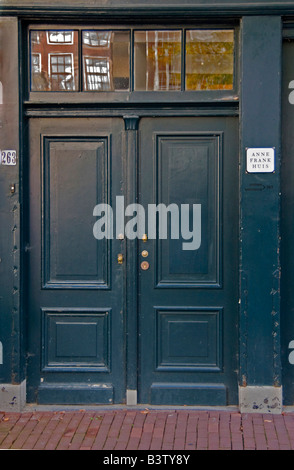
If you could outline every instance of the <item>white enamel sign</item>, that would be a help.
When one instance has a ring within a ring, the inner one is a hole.
[[[275,171],[275,148],[246,148],[246,164],[247,162],[246,168],[248,173],[271,173]]]
[[[0,164],[3,165],[13,166],[16,165],[16,151],[14,150],[4,150],[0,151]]]

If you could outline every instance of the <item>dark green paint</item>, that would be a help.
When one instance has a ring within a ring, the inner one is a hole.
[[[241,249],[241,320],[240,339],[241,385],[264,385],[277,386],[281,384],[280,345],[280,298],[279,294],[280,282],[279,236],[280,184],[279,178],[280,152],[281,82],[281,19],[277,17],[246,17],[242,19],[241,38],[242,45],[241,66],[241,114],[240,118],[241,134],[241,199],[240,204],[241,212],[240,231]],[[276,154],[276,168],[275,173],[246,174],[245,153],[246,147],[274,147]]]
[[[18,15],[31,18],[32,12],[36,13],[44,19],[55,17],[63,13],[67,18],[80,17],[81,10],[83,13],[83,19],[93,19],[93,15],[98,16],[101,22],[110,17],[116,21],[132,19],[152,18],[157,20],[159,16],[168,20],[176,17],[189,18],[194,15],[196,19],[205,17],[224,18],[228,18],[245,15],[291,15],[294,11],[294,6],[293,1],[261,0],[232,2],[229,0],[212,0],[208,2],[204,0],[186,0],[180,4],[177,0],[161,0],[160,3],[146,0],[137,0],[134,6],[133,0],[105,0],[102,5],[99,0],[94,0],[90,5],[86,5],[82,0],[61,0],[63,1],[53,0],[49,5],[48,0],[28,1],[24,6],[22,0],[2,0],[1,10],[7,14]]]
[[[283,381],[284,399],[286,405],[293,405],[294,401],[294,365],[289,363],[289,355],[294,348],[289,349],[289,344],[294,338],[294,324],[293,320],[294,310],[294,293],[293,289],[294,279],[294,253],[293,249],[294,205],[294,184],[293,132],[294,118],[294,107],[289,101],[289,96],[293,89],[288,87],[294,76],[292,64],[294,57],[294,44],[293,40],[285,40],[283,44],[283,103],[282,121],[283,125],[282,130],[282,154],[281,177],[282,198],[281,223],[281,265],[282,269],[281,284],[281,338],[283,369]]]
[[[78,387],[82,402],[107,403],[123,403],[126,389],[139,390],[139,402],[203,404],[205,389],[209,390],[218,384],[223,393],[216,394],[213,403],[223,405],[236,402],[237,379],[236,372],[238,311],[237,306],[238,187],[236,150],[237,142],[237,120],[233,118],[172,118],[140,119],[126,115],[124,119],[32,119],[30,125],[30,203],[29,320],[28,401],[76,403],[74,391]],[[92,213],[96,202],[112,203],[122,190],[126,196],[125,205],[138,201],[148,213],[148,203],[202,204],[202,243],[198,251],[182,251],[184,239],[160,242],[129,240],[95,241],[92,232]],[[140,271],[141,254],[144,247],[149,251],[150,271]],[[117,265],[116,256],[122,251],[125,258],[123,265]],[[168,386],[161,395],[161,382]],[[41,286],[38,273],[43,273]],[[96,396],[94,384],[99,385]],[[152,376],[155,363],[157,372]]]
[[[147,212],[148,204],[201,204],[202,214],[202,232],[200,249],[193,251],[182,251],[183,238],[176,240],[148,240],[139,244],[139,264],[144,260],[140,253],[146,249],[149,253],[148,260],[150,267],[147,271],[139,270],[139,402],[158,404],[210,404],[212,391],[217,383],[223,392],[215,395],[211,403],[220,405],[237,404],[237,371],[238,282],[238,120],[233,118],[148,118],[140,120],[139,200]]]
[[[5,71],[2,78],[3,90],[3,102],[1,106],[0,127],[1,137],[0,148],[17,150],[17,166],[0,166],[0,279],[0,340],[3,346],[3,364],[0,364],[0,383],[19,383],[24,377],[24,351],[23,347],[24,327],[22,314],[21,295],[21,240],[20,223],[21,181],[20,162],[22,158],[19,143],[19,89],[18,58],[18,28],[17,19],[13,18],[1,19],[1,44],[2,64]],[[9,44],[4,48],[4,39],[8,35],[10,39]],[[11,184],[15,184],[15,192],[11,193],[10,188]]]
[[[117,263],[117,254],[121,252],[121,240],[96,240],[92,232],[97,218],[92,215],[96,204],[103,203],[111,204],[121,192],[122,162],[121,141],[123,129],[123,120],[109,118],[88,120],[78,119],[40,119],[30,121],[30,151],[29,166],[30,206],[30,224],[28,276],[28,401],[47,402],[55,401],[48,392],[48,388],[64,403],[76,403],[76,399],[69,389],[77,384],[85,391],[81,403],[123,403],[125,399],[124,279],[124,267]],[[87,385],[91,389],[88,394]]]
[[[138,390],[138,255],[138,239],[131,240],[125,239],[125,301],[126,323],[125,337],[126,345],[126,378],[128,390]],[[125,132],[124,135],[124,149],[123,186],[126,206],[138,202],[138,134],[139,118],[137,115],[127,114],[124,117]]]

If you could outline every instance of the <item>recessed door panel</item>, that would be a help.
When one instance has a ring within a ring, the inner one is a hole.
[[[158,287],[181,287],[205,285],[219,285],[219,263],[220,215],[220,165],[222,161],[222,133],[215,135],[211,135],[204,133],[187,133],[183,131],[177,135],[161,134],[155,134],[156,144],[154,148],[156,169],[156,204],[164,205],[167,209],[167,218],[169,215],[169,232],[165,238],[161,238],[160,227],[158,232],[157,283]],[[165,214],[162,213],[161,225],[166,226]]]
[[[110,345],[112,340],[110,327],[111,309],[81,309],[73,308],[71,309],[43,309],[42,314],[42,343],[43,347],[42,362],[42,371],[84,371],[110,372]]]
[[[93,235],[93,209],[97,201],[109,203],[107,190],[110,186],[108,167],[109,153],[109,136],[92,138],[88,137],[57,137],[42,136],[43,152],[44,183],[43,190],[43,223],[44,243],[43,248],[44,270],[44,287],[78,288],[109,287],[109,260],[107,256],[107,241],[98,244]]]
[[[156,370],[160,371],[176,371],[180,372],[193,371],[220,371],[222,367],[222,343],[221,339],[223,334],[221,330],[223,321],[222,309],[188,308],[175,308],[162,308],[156,309],[156,335],[157,341],[156,348],[157,352],[156,359]]]

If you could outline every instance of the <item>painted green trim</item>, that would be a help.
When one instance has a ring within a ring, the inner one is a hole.
[[[144,117],[149,116],[171,116],[199,116],[203,117],[208,116],[239,116],[239,111],[238,106],[223,107],[209,106],[201,108],[201,107],[182,106],[178,108],[173,107],[167,108],[158,107],[143,108],[141,105],[134,108],[125,107],[107,108],[91,109],[87,107],[64,107],[60,109],[56,106],[52,107],[32,106],[28,105],[25,111],[25,116],[30,117],[111,117],[115,116],[122,117],[127,114],[136,113],[136,115]]]
[[[285,24],[284,26],[283,33],[283,39],[294,39],[294,28],[293,23],[289,24]]]
[[[0,166],[0,225],[1,229],[0,254],[0,338],[2,345],[2,357],[0,365],[0,383],[20,383],[22,379],[21,368],[22,361],[21,356],[22,347],[20,303],[20,253],[21,249],[20,242],[20,200],[19,187],[20,165],[19,128],[19,110],[18,41],[18,23],[16,18],[0,18],[1,35],[3,39],[6,35],[10,38],[8,46],[3,49],[2,66],[6,73],[1,77],[3,88],[3,100],[1,122],[1,136],[0,149],[6,149],[15,150],[17,155],[17,162],[15,166]],[[14,184],[14,191],[10,190]]]
[[[281,378],[280,349],[280,299],[279,288],[280,280],[279,237],[280,199],[280,184],[281,110],[281,70],[282,48],[282,26],[281,17],[247,17],[243,19],[241,31],[242,43],[241,66],[241,148],[240,152],[241,160],[241,230],[240,234],[241,248],[240,258],[241,266],[241,287],[240,298],[241,302],[240,335],[240,385],[270,385],[279,386]],[[275,148],[276,156],[276,168],[274,173],[246,173],[246,147],[261,148]]]
[[[137,316],[138,302],[138,240],[130,240],[126,238],[125,242],[126,252],[127,256],[125,266],[126,311],[126,329],[128,333],[126,336],[126,381],[127,389],[138,390],[137,379],[138,381],[138,320]],[[124,115],[125,133],[124,137],[125,145],[124,180],[124,189],[126,197],[126,206],[130,204],[138,202],[138,163],[136,158],[138,151],[138,133],[139,117],[136,115]]]
[[[80,1],[68,1],[64,0],[62,5],[58,0],[33,2],[29,0],[25,6],[22,0],[16,1],[3,0],[0,9],[3,13],[11,15],[20,15],[23,17],[31,16],[33,11],[35,15],[42,15],[43,18],[56,17],[56,15],[65,14],[72,17],[83,11],[83,20],[85,15],[99,15],[100,20],[107,18],[110,16],[115,19],[140,17],[144,16],[153,18],[163,16],[167,20],[180,15],[184,18],[192,15],[203,16],[208,16],[217,15],[217,17],[252,15],[290,15],[294,13],[294,5],[292,1],[287,2],[267,1],[254,1],[250,2],[246,1],[234,2],[225,1],[221,2],[213,1],[207,2],[201,1],[187,0],[181,4],[176,0],[161,1],[159,7],[157,3],[151,3],[144,0],[137,0],[135,4],[129,0],[124,2],[107,0],[102,7],[101,4],[86,6],[84,2]]]

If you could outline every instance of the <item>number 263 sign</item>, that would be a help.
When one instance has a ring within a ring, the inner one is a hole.
[[[4,150],[0,151],[0,165],[16,165],[16,151],[14,150]]]

